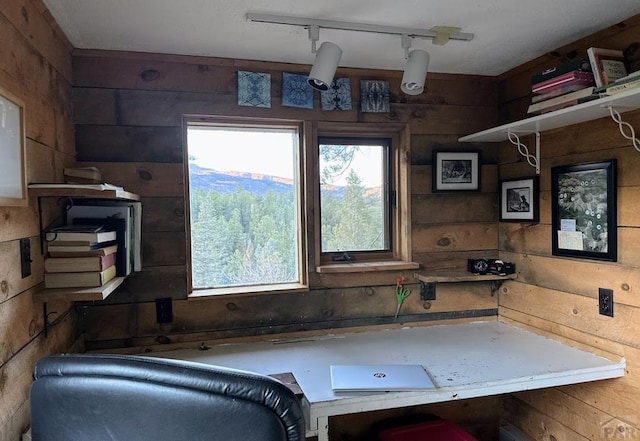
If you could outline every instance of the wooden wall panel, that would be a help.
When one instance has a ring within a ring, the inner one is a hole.
[[[42,288],[43,272],[43,258],[40,250],[38,212],[35,198],[30,198],[28,207],[0,207],[0,397],[0,441],[18,440],[29,424],[28,391],[34,364],[42,357],[54,352],[63,352],[82,349],[73,345],[78,341],[79,333],[75,313],[69,303],[51,303],[49,320],[54,323],[46,339],[43,332],[44,321],[42,304],[33,302],[33,293]],[[28,182],[44,182],[61,181],[63,166],[73,164],[75,151],[74,130],[71,118],[71,48],[67,40],[61,36],[40,0],[2,1],[0,8],[0,86],[23,99],[25,107],[26,155],[27,177]],[[31,245],[31,275],[21,278],[19,238],[29,238]],[[53,221],[61,212],[54,199],[42,203],[44,225]]]
[[[411,134],[412,163],[429,167],[433,149],[468,150],[478,147],[458,144],[457,137],[496,123],[496,81],[486,77],[436,74],[428,76],[426,93],[412,98],[399,93],[400,72],[341,68],[340,73],[351,77],[353,110],[345,112],[321,112],[317,93],[313,111],[281,106],[281,72],[307,72],[308,66],[183,56],[90,51],[77,51],[73,59],[75,86],[73,91],[78,165],[99,167],[104,180],[141,195],[144,204],[143,271],[128,278],[124,285],[100,307],[87,307],[84,325],[90,347],[112,347],[126,340],[148,343],[158,337],[183,340],[222,335],[228,336],[290,331],[292,326],[318,329],[388,322],[393,304],[376,301],[374,296],[362,301],[351,290],[372,292],[393,289],[398,275],[415,284],[412,271],[345,274],[309,274],[309,293],[250,296],[236,301],[250,304],[243,315],[228,313],[223,299],[180,301],[186,297],[186,231],[184,207],[184,179],[181,123],[183,115],[225,115],[303,120],[308,124],[323,121],[406,123]],[[429,184],[423,167],[419,167],[413,200],[414,250],[423,262],[431,262],[450,252],[457,257],[443,260],[466,269],[466,254],[496,250],[498,237],[496,225],[497,155],[494,146],[482,147],[481,192],[433,195]],[[490,295],[490,286],[483,284],[477,287],[461,286],[461,297],[452,288],[443,288],[438,298],[427,310],[420,302],[410,311],[411,321],[448,317],[456,320],[472,314],[495,317],[497,302],[493,296],[488,303],[465,300],[465,293],[480,289],[483,296]],[[272,74],[272,105],[270,110],[237,106],[237,70],[258,70]],[[391,111],[387,114],[360,113],[358,109],[360,79],[388,79],[391,90]],[[173,297],[176,319],[169,329],[160,329],[155,322],[155,303],[144,303],[160,297]],[[482,237],[480,244],[474,236]]]
[[[87,308],[82,315],[87,330],[85,336],[89,348],[115,348],[124,341],[133,346],[154,345],[159,335],[166,344],[227,337],[244,336],[349,327],[373,324],[391,326],[423,321],[470,317],[496,317],[497,299],[488,283],[469,283],[458,286],[443,284],[438,286],[437,301],[425,302],[420,300],[419,284],[406,284],[412,292],[403,305],[398,320],[394,319],[396,304],[394,286],[383,286],[313,290],[305,293],[248,295],[201,300],[178,300],[173,302],[174,321],[169,324],[156,324],[155,303],[122,304]],[[473,315],[474,311],[482,313]]]
[[[624,357],[628,364],[624,378],[522,393],[504,399],[504,418],[517,425],[535,439],[621,439],[637,437],[640,378],[638,317],[640,309],[637,293],[639,288],[638,213],[640,178],[637,172],[640,162],[640,155],[619,132],[617,125],[609,117],[541,133],[540,224],[516,223],[500,224],[499,238],[500,258],[517,263],[518,279],[503,284],[499,294],[499,316],[501,320],[526,327],[548,336],[606,356]],[[551,167],[600,161],[617,158],[618,258],[616,262],[556,257],[551,253]],[[618,25],[561,48],[556,59],[544,56],[503,75],[499,86],[501,115],[506,120],[520,118],[530,96],[529,81],[533,74],[566,61],[566,54],[572,50],[579,56],[585,57],[587,47],[592,46],[622,49],[632,42],[640,41],[640,16],[635,16]],[[498,164],[500,178],[516,178],[533,174],[509,143],[500,143]],[[613,289],[614,317],[603,316],[598,313],[598,287]],[[636,128],[640,125],[640,110],[622,113],[622,118]],[[522,138],[527,145],[533,145],[532,136]]]

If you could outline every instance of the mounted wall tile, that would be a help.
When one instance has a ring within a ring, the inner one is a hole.
[[[390,102],[389,81],[373,80],[360,80],[360,104],[362,112],[381,113],[389,112],[390,108],[389,100]]]
[[[352,109],[351,98],[350,79],[345,77],[346,78],[336,78],[332,83],[328,90],[321,92],[321,100],[322,110],[343,110],[347,111]]]
[[[309,109],[313,109],[313,88],[308,84],[307,80],[308,76],[304,75],[288,73],[282,73],[282,105],[285,106]]]
[[[265,108],[271,108],[271,75],[267,73],[262,73],[243,71],[238,71],[238,105],[245,106]]]

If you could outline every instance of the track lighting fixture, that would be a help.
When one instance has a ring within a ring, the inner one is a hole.
[[[403,77],[401,83],[401,89],[405,94],[412,95],[420,95],[424,90],[424,86],[428,69],[429,55],[425,50],[415,49],[409,52],[411,44],[411,38],[404,33],[401,37],[401,45],[405,52],[405,56],[406,62]]]
[[[314,88],[321,91],[327,91],[332,82],[342,54],[342,48],[331,42],[323,42],[316,52],[316,43],[319,38],[319,26],[309,26],[309,38],[312,43],[312,52],[316,54],[314,63],[308,78],[308,83]]]
[[[443,45],[452,40],[458,40],[469,41],[473,39],[473,34],[459,32],[461,28],[446,26],[436,26],[428,30],[369,24],[307,18],[248,13],[247,20],[258,22],[308,27],[309,33],[309,38],[312,42],[312,51],[316,56],[308,81],[311,86],[321,91],[328,90],[332,82],[342,54],[341,48],[334,43],[324,41],[316,52],[316,43],[319,38],[319,28],[366,32],[372,33],[401,35],[406,62],[400,90],[409,95],[417,95],[423,92],[430,57],[426,51],[419,49],[409,50],[411,43],[411,38],[418,38],[431,39],[434,45]]]

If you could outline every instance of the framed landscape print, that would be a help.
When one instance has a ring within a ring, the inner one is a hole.
[[[613,261],[617,260],[616,178],[616,160],[608,160],[603,162],[556,167],[552,167],[552,255]]]
[[[539,222],[539,180],[538,176],[534,176],[512,180],[502,180],[500,184],[500,222]]]
[[[475,151],[469,152],[434,151],[433,156],[433,166],[432,171],[433,181],[432,192],[458,191],[460,190],[473,191],[479,191],[479,152]]]
[[[26,179],[24,109],[24,104],[21,100],[0,87],[0,159],[0,206],[28,206]]]

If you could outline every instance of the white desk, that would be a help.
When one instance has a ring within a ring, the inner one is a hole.
[[[624,375],[625,360],[612,361],[512,326],[497,322],[474,323],[340,334],[307,339],[224,345],[220,345],[204,351],[193,349],[144,354],[225,366],[267,374],[292,372],[304,394],[303,402],[307,427],[307,436],[317,435],[319,441],[328,441],[328,417],[337,415],[471,398],[620,377]],[[438,389],[425,391],[362,393],[334,393],[331,388],[329,368],[330,364],[390,364],[395,363],[423,364],[430,373]]]

